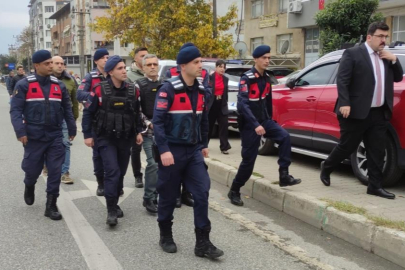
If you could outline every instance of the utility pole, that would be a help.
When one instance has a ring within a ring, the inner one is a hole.
[[[216,5],[217,1],[215,0],[213,0],[213,38],[216,39],[217,37],[217,3]]]
[[[80,43],[79,52],[80,72],[81,79],[82,78],[84,78],[85,73],[84,69],[85,63],[84,51],[85,45],[85,30],[84,19],[86,14],[91,14],[87,11],[82,9],[76,11],[74,7],[72,7],[72,13],[75,13],[79,15],[79,16],[78,35]]]

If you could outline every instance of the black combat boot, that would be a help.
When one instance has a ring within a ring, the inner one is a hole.
[[[143,201],[143,205],[148,212],[152,213],[156,213],[158,212],[157,205],[156,205],[154,200],[150,199],[144,199]]]
[[[35,199],[35,185],[31,186],[29,186],[25,185],[24,198],[26,204],[28,205],[32,205],[34,203]]]
[[[175,243],[174,242],[172,232],[172,226],[173,222],[169,221],[170,222],[159,222],[160,234],[160,239],[159,244],[165,252],[170,253],[176,253],[177,251],[177,247]]]
[[[43,214],[47,217],[48,217],[53,220],[60,220],[62,219],[62,215],[59,212],[56,204],[58,195],[54,195],[48,194],[47,197],[45,214]]]
[[[214,259],[220,257],[224,255],[223,251],[215,247],[211,242],[209,238],[210,230],[211,232],[211,226],[207,226],[202,229],[198,228],[195,228],[196,238],[195,255],[199,257],[207,257],[211,259]]]
[[[288,168],[280,168],[279,171],[279,186],[282,187],[291,186],[296,185],[301,183],[301,179],[296,179],[291,175],[289,175]]]
[[[228,193],[228,197],[230,200],[232,204],[239,206],[243,206],[244,204],[242,200],[241,199],[241,195],[239,191],[235,191],[231,189],[230,190]]]
[[[114,198],[108,198],[107,200],[106,198],[107,208],[108,214],[106,222],[109,226],[116,226],[118,223],[118,219],[117,221],[118,216],[117,211],[117,200]]]
[[[143,181],[142,179],[143,175],[137,175],[139,176],[135,176],[135,187],[138,188],[143,188],[144,186]]]
[[[117,214],[117,218],[123,218],[124,216],[124,214],[122,210],[118,204],[116,207]]]
[[[98,185],[96,193],[97,196],[104,196],[104,177],[102,177],[96,176]]]
[[[187,190],[183,188],[181,196],[181,203],[186,205],[190,207],[193,207],[194,205],[194,201],[191,193],[187,191]]]
[[[182,204],[182,202],[181,197],[177,198],[176,197],[176,201],[175,208],[181,208]]]

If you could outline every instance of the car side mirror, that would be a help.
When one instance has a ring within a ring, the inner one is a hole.
[[[291,89],[293,89],[296,85],[296,79],[294,77],[290,77],[292,78],[287,79],[287,81],[285,85]]]

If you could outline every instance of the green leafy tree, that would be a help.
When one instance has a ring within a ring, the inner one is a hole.
[[[181,45],[186,42],[193,42],[201,51],[204,56],[208,56],[217,55],[218,57],[225,58],[235,54],[232,35],[224,32],[237,23],[237,9],[235,5],[231,6],[226,15],[217,18],[217,38],[213,39],[213,18],[212,5],[203,0],[107,0],[110,7],[106,17],[98,17],[92,27],[97,33],[103,33],[106,39],[110,41],[120,37],[122,43],[126,42],[148,47],[149,51],[154,53],[162,58],[171,59],[175,58]]]
[[[384,17],[381,13],[375,13],[379,4],[379,0],[334,0],[327,3],[324,9],[319,11],[315,16],[315,20],[320,29],[321,54],[325,54],[340,48],[343,43],[355,43],[359,41],[361,35],[365,36],[370,23],[378,21],[382,21]]]

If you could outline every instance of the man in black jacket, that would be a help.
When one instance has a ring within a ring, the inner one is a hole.
[[[392,115],[393,105],[393,83],[402,81],[403,75],[402,67],[396,56],[384,49],[386,40],[388,36],[389,27],[383,22],[376,22],[369,25],[366,44],[349,49],[344,52],[341,60],[337,77],[338,97],[335,107],[335,112],[338,117],[341,135],[339,143],[325,161],[321,163],[321,180],[325,186],[330,186],[330,175],[334,168],[352,153],[363,139],[366,149],[367,164],[369,181],[367,194],[374,195],[394,200],[395,195],[386,191],[382,187],[383,171],[387,125]]]
[[[10,85],[10,88],[13,92],[15,89],[15,85],[16,87],[17,82],[26,77],[24,73],[24,71],[23,66],[19,65],[17,68],[17,75],[13,77]]]
[[[213,134],[213,129],[216,122],[218,123],[219,129],[220,149],[222,154],[229,154],[228,151],[231,147],[228,140],[228,85],[229,79],[224,75],[226,67],[226,64],[224,60],[218,60],[216,63],[216,68],[214,73],[210,75],[210,79],[209,79],[212,89],[212,96],[209,102],[208,109],[209,107],[209,141]]]

